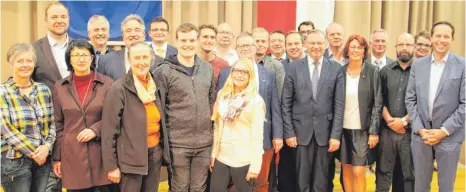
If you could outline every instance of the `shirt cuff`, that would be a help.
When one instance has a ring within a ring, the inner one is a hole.
[[[450,136],[450,133],[448,132],[446,128],[442,127],[441,128],[445,133],[447,136]]]

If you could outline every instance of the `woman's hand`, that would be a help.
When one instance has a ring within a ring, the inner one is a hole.
[[[248,172],[246,176],[246,180],[248,181],[252,179],[256,179],[258,176],[259,175],[254,173]]]
[[[108,172],[108,179],[114,183],[119,183],[121,178],[121,173],[118,167],[117,169],[116,169],[112,171]]]
[[[211,161],[209,167],[211,173],[215,162],[215,158],[211,158]]]
[[[56,161],[55,163],[54,161],[53,167],[53,171],[56,176],[60,178],[62,178],[61,171],[61,161]]]
[[[90,129],[87,128],[83,130],[78,134],[77,138],[78,142],[87,142],[92,139],[96,137],[96,133],[94,133],[94,131]]]
[[[377,135],[370,134],[369,136],[368,143],[369,146],[371,150],[373,148],[378,144],[379,140],[379,136]]]

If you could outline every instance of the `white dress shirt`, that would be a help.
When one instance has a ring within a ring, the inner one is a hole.
[[[431,66],[430,76],[429,89],[429,119],[432,120],[432,114],[434,102],[438,87],[439,84],[449,55],[449,51],[441,60],[437,61],[436,62],[435,57],[432,53]],[[445,135],[449,135],[449,133],[444,127],[440,128],[447,134]]]
[[[230,49],[228,53],[224,56],[219,55],[216,49],[214,49],[214,54],[219,57],[220,57],[228,62],[231,67],[235,62],[239,60],[239,56],[238,55],[234,49]]]
[[[259,82],[260,80],[259,79],[258,66],[256,65],[258,65],[255,61],[254,63],[254,67],[256,78],[255,77],[257,85],[257,90],[259,90],[260,83]]]
[[[358,90],[360,77],[351,77],[347,72],[346,75],[345,106],[343,128],[348,129],[361,129],[360,115],[359,104]]]
[[[52,38],[52,37],[49,32],[47,35],[47,36],[52,52],[61,76],[63,78],[67,77],[70,73],[67,68],[65,58],[65,53],[69,43],[69,37],[70,36],[66,35],[66,39],[63,43],[59,44],[56,40]]]
[[[125,56],[124,54],[125,62],[125,70],[127,74],[130,68],[130,64],[128,56],[128,50],[129,49],[125,48]]]
[[[378,66],[379,68],[379,70],[384,66],[387,64],[386,62],[386,58],[385,54],[382,58],[378,59],[373,56],[373,54],[371,54],[371,61],[374,66],[377,66],[375,62],[376,60],[380,60],[381,62],[382,63]]]
[[[310,75],[310,79],[309,80],[313,79],[312,78],[312,75],[315,69],[314,60],[310,57],[308,55],[307,59],[308,57],[309,71]],[[319,76],[319,79],[322,78],[320,74],[321,74],[321,70],[323,63],[322,64],[323,60],[323,55],[319,60],[319,65],[317,67],[318,72]]]

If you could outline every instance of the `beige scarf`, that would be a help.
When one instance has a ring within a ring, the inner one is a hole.
[[[147,87],[147,91],[144,87],[141,81],[133,74],[134,84],[136,88],[139,99],[145,104],[151,103],[151,102],[155,101],[156,98],[155,93],[156,89],[156,85],[151,76],[152,75],[148,75],[149,77],[148,85]]]

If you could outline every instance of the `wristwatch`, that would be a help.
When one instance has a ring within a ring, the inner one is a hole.
[[[402,124],[405,128],[408,124],[408,122],[407,122],[405,117],[403,117],[402,119],[401,117]]]

